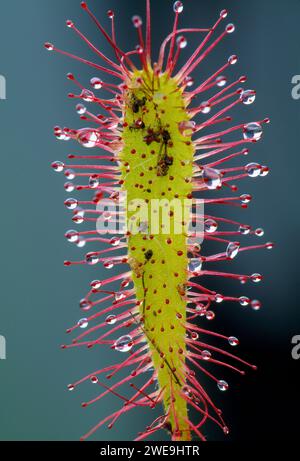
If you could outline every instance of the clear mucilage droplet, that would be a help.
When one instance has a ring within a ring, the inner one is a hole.
[[[99,257],[98,253],[92,252],[91,252],[87,254],[85,260],[86,258],[86,263],[90,265],[94,265],[98,263],[99,261]]]
[[[256,236],[261,237],[264,235],[264,229],[260,228],[257,228],[254,233],[255,233]]]
[[[245,166],[245,170],[249,177],[257,177],[260,175],[261,169],[261,165],[260,165],[256,163],[250,163]]]
[[[251,280],[255,283],[259,283],[262,279],[262,275],[258,273],[255,273],[251,275]]]
[[[70,230],[66,232],[65,236],[70,243],[77,243],[79,238],[79,233],[77,231],[73,230]]]
[[[83,129],[78,131],[77,137],[78,141],[83,147],[87,148],[91,148],[95,147],[100,140],[100,135],[98,131],[91,129]]]
[[[95,89],[98,90],[102,88],[103,86],[103,82],[99,78],[95,77],[90,80],[90,82],[91,86]]]
[[[56,172],[61,172],[63,171],[65,166],[63,162],[59,161],[54,161],[56,162],[53,162],[51,166],[52,166],[53,170]]]
[[[128,334],[117,339],[115,343],[114,344],[114,349],[120,352],[127,352],[131,350],[134,344],[132,338]]]
[[[227,78],[224,76],[218,76],[216,79],[216,83],[218,87],[222,87],[226,85],[227,81]]]
[[[209,320],[213,320],[215,317],[215,313],[212,311],[207,311],[205,315],[206,319]]]
[[[76,105],[76,112],[80,115],[84,115],[87,109],[86,108],[83,104],[80,104]]]
[[[204,223],[204,228],[205,232],[209,233],[213,233],[217,230],[218,226],[217,222],[215,220],[211,219],[206,219]]]
[[[131,278],[125,278],[121,283],[121,288],[125,288],[129,286],[131,282]]]
[[[239,340],[235,337],[234,336],[230,336],[228,339],[229,344],[232,346],[237,346],[239,344]]]
[[[197,315],[199,315],[201,317],[205,316],[206,312],[206,308],[202,305],[204,304],[196,304],[195,309],[196,312],[197,310]]]
[[[89,178],[89,187],[92,189],[97,189],[99,185],[99,178],[95,175],[94,175]]]
[[[229,34],[233,33],[235,31],[235,27],[234,24],[231,23],[227,25],[226,28],[226,32]]]
[[[77,247],[82,248],[86,245],[86,240],[81,237],[79,237],[78,241],[76,243]]]
[[[106,260],[103,264],[104,268],[108,269],[112,269],[114,266],[114,262],[109,260]]]
[[[211,190],[217,189],[217,188],[221,187],[222,183],[222,179],[221,181],[222,176],[219,170],[214,169],[212,168],[204,167],[202,173],[202,177],[207,188]]]
[[[49,51],[53,51],[54,49],[54,45],[52,43],[46,42],[44,46],[45,46],[45,48]]]
[[[56,127],[54,131],[55,137],[59,140],[66,141],[70,140],[70,137],[68,133],[67,134],[67,129],[63,129],[59,127]]]
[[[248,140],[253,140],[258,141],[260,138],[261,140],[262,134],[263,132],[262,127],[259,123],[255,122],[253,122],[246,124],[243,128],[243,135],[244,139]]]
[[[87,102],[93,102],[95,98],[95,96],[93,92],[89,90],[85,89],[83,91],[82,89],[81,95],[80,95],[83,100]]]
[[[244,307],[245,306],[249,305],[250,301],[250,299],[249,298],[245,296],[241,296],[239,299],[239,301],[240,305]]]
[[[113,237],[112,239],[111,237],[110,243],[112,246],[116,246],[120,245],[121,239],[118,237]]]
[[[67,182],[64,184],[64,188],[67,193],[73,192],[75,189],[75,185],[71,182]]]
[[[135,14],[132,18],[132,22],[135,28],[138,28],[142,26],[143,22],[140,16],[136,15]]]
[[[184,85],[187,85],[185,86],[189,87],[193,86],[194,82],[194,79],[192,77],[188,76],[186,78],[185,76],[184,83],[183,81]]]
[[[251,303],[251,308],[256,311],[260,309],[261,307],[261,302],[258,300],[252,300]]]
[[[239,251],[240,246],[239,242],[230,242],[227,247],[226,252],[226,256],[231,259],[234,259],[237,255]]]
[[[229,387],[228,383],[227,382],[223,380],[219,380],[217,383],[217,385],[220,391],[227,391]]]
[[[249,194],[242,194],[240,197],[241,202],[245,204],[247,204],[252,200],[252,196]]]
[[[84,218],[82,214],[80,213],[75,214],[72,218],[72,221],[77,224],[82,224],[84,220]]]
[[[190,272],[197,273],[199,273],[201,271],[202,265],[202,259],[200,258],[191,258],[189,262],[189,268]]]
[[[79,304],[81,310],[82,309],[83,311],[87,311],[91,309],[92,305],[92,304],[89,300],[85,299],[82,299]]]
[[[78,326],[83,329],[87,328],[88,326],[88,320],[85,318],[83,318],[78,321]]]
[[[270,170],[269,171],[269,167],[265,166],[261,166],[260,176],[262,176],[263,177],[268,175]]]
[[[64,203],[67,209],[71,210],[75,210],[76,209],[78,205],[78,201],[77,200],[73,198],[68,198],[70,199],[67,199]]]
[[[239,230],[239,232],[243,235],[247,235],[249,234],[251,230],[251,226],[249,225],[240,225]]]
[[[245,90],[243,91],[242,92],[240,98],[243,104],[248,105],[252,104],[255,101],[256,95],[254,90]]]
[[[99,290],[101,288],[102,284],[103,283],[99,280],[95,280],[93,281],[92,281],[90,285],[91,285],[92,289],[97,290]]]
[[[107,324],[112,325],[116,323],[117,319],[115,315],[110,315],[105,319],[107,320],[105,320]]]
[[[204,360],[208,360],[210,359],[212,355],[210,351],[206,350],[203,350],[201,353],[201,355],[203,359]]]
[[[174,6],[173,4],[173,9],[175,13],[182,13],[184,8],[183,5],[184,4],[180,1],[175,1]]]
[[[126,294],[125,293],[120,291],[121,292],[116,292],[114,295],[115,302],[116,301],[118,302],[124,300],[126,298]]]
[[[211,106],[209,102],[207,101],[205,101],[201,103],[200,108],[201,113],[206,114],[208,114],[211,110]]]
[[[238,59],[239,58],[235,55],[231,55],[228,59],[228,63],[231,65],[235,65],[237,63]]]
[[[71,180],[75,179],[76,175],[74,171],[75,170],[69,169],[67,169],[64,173],[64,174],[66,178],[66,179]]]
[[[215,301],[216,303],[220,303],[224,301],[224,296],[221,294],[216,294],[215,297]]]
[[[177,45],[180,49],[182,49],[186,48],[187,44],[187,39],[183,36],[179,36],[176,41]]]
[[[136,45],[136,47],[135,48],[138,53],[139,54],[143,54],[144,50],[142,46],[140,45]]]

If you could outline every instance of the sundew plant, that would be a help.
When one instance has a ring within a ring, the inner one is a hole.
[[[229,301],[258,310],[261,303],[242,295],[237,297],[209,289],[202,284],[203,276],[222,277],[244,283],[261,281],[261,274],[237,274],[222,268],[242,252],[260,248],[272,249],[273,243],[245,244],[246,237],[263,237],[263,230],[225,217],[228,206],[236,207],[237,214],[248,206],[252,195],[238,192],[236,183],[243,178],[254,178],[267,175],[269,168],[261,164],[244,162],[249,147],[261,139],[266,119],[234,124],[229,114],[235,106],[252,104],[255,99],[255,91],[241,87],[246,81],[245,75],[235,80],[226,75],[239,59],[233,54],[206,80],[195,82],[193,75],[198,66],[205,66],[205,59],[235,28],[233,24],[225,22],[227,11],[222,9],[214,25],[204,28],[182,28],[179,24],[184,7],[181,1],[174,2],[174,26],[161,45],[157,56],[153,57],[151,42],[151,21],[150,0],[146,0],[146,27],[139,16],[133,16],[132,21],[137,33],[137,46],[128,52],[117,41],[114,11],[108,11],[103,25],[84,1],[80,5],[99,31],[99,36],[111,46],[113,58],[107,56],[69,19],[67,24],[95,54],[95,61],[89,61],[46,42],[45,47],[83,63],[94,71],[88,88],[71,73],[67,76],[76,90],[68,96],[76,101],[76,110],[85,126],[78,129],[55,127],[55,136],[62,141],[75,140],[89,152],[68,155],[69,162],[54,161],[51,167],[66,176],[65,190],[77,198],[67,198],[65,205],[71,212],[74,225],[81,225],[80,230],[68,230],[66,239],[81,248],[92,246],[81,261],[65,261],[65,265],[101,265],[115,274],[92,282],[88,292],[80,302],[83,317],[68,330],[73,339],[65,348],[84,346],[88,348],[105,347],[116,351],[116,363],[99,369],[69,386],[71,391],[87,380],[95,385],[95,397],[81,406],[86,407],[99,401],[109,394],[119,397],[121,404],[96,424],[82,439],[86,439],[104,425],[111,428],[133,408],[160,408],[160,416],[138,434],[136,440],[142,440],[162,429],[166,430],[173,441],[206,440],[202,426],[208,421],[214,422],[226,434],[230,433],[221,411],[214,403],[210,392],[227,390],[229,385],[222,377],[222,370],[226,368],[243,375],[246,368],[257,368],[228,351],[240,343],[235,336],[227,336],[203,328],[207,320],[214,320],[216,305]],[[179,66],[179,58],[185,50],[189,33],[199,35],[199,44],[183,65]],[[206,240],[220,246],[217,254],[206,254]],[[220,205],[220,215],[211,215],[210,206]],[[241,159],[240,166],[229,166],[237,157]],[[204,388],[203,377],[211,384]]]

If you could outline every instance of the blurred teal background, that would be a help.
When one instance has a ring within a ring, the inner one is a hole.
[[[51,160],[66,159],[66,154],[81,151],[75,144],[57,142],[51,132],[54,125],[81,126],[74,108],[74,102],[65,96],[74,89],[64,76],[73,71],[85,83],[96,74],[93,70],[63,57],[46,52],[43,47],[44,41],[52,41],[59,47],[92,59],[92,52],[65,26],[64,19],[73,19],[105,53],[107,45],[79,6],[80,2],[72,0],[30,0],[1,2],[0,29],[0,73],[7,79],[7,101],[0,101],[1,163],[1,290],[0,333],[7,339],[7,361],[0,361],[0,440],[76,440],[118,404],[113,396],[88,409],[82,410],[79,403],[94,395],[90,385],[72,393],[66,391],[66,385],[115,359],[116,354],[105,349],[61,351],[58,346],[66,341],[64,330],[80,318],[78,301],[85,293],[91,280],[106,275],[100,267],[65,269],[63,259],[78,259],[83,251],[68,245],[63,236],[65,230],[75,227],[63,205],[66,196],[63,186],[63,178],[53,173],[50,167]],[[300,363],[291,359],[291,337],[300,333],[298,293],[299,177],[299,141],[300,103],[291,98],[291,80],[293,75],[300,74],[300,2],[296,0],[208,1],[186,0],[184,13],[180,19],[185,26],[206,27],[212,24],[222,8],[230,9],[229,21],[236,23],[237,31],[223,42],[207,63],[195,72],[195,78],[201,80],[234,53],[239,55],[239,62],[231,71],[234,76],[248,74],[248,87],[257,89],[257,102],[246,111],[240,107],[235,114],[245,121],[271,116],[272,124],[266,127],[264,141],[251,149],[251,161],[259,161],[271,167],[271,174],[263,180],[247,181],[241,185],[241,192],[253,193],[256,199],[244,216],[244,221],[265,228],[265,239],[276,241],[277,246],[273,253],[264,252],[240,256],[233,266],[243,273],[262,272],[265,276],[264,285],[249,287],[224,286],[262,300],[264,308],[259,312],[242,311],[235,305],[221,308],[213,329],[238,336],[241,340],[241,354],[259,365],[259,371],[242,379],[229,376],[231,389],[225,396],[212,392],[218,404],[224,407],[233,440],[286,439],[297,437],[297,416],[300,410],[297,379]],[[107,9],[115,9],[118,39],[128,50],[137,43],[131,23],[131,16],[136,13],[144,15],[144,2],[131,0],[89,0],[90,7],[108,27]],[[93,438],[100,440],[130,440],[159,413],[136,411],[124,417],[112,432],[102,428]],[[172,2],[153,0],[154,50],[173,25]],[[224,440],[223,434],[209,426],[206,435],[211,439]],[[196,37],[191,37],[183,56],[187,56],[196,44]],[[239,220],[240,210],[232,210],[231,216]],[[162,433],[161,440],[168,437]]]

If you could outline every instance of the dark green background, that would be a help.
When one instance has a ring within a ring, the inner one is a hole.
[[[67,59],[47,53],[43,48],[43,42],[49,40],[63,48],[88,57],[93,56],[64,24],[65,19],[74,19],[105,52],[107,46],[81,9],[77,0],[51,0],[0,1],[0,73],[7,78],[7,101],[0,101],[1,163],[1,292],[0,333],[7,338],[7,361],[0,361],[0,440],[75,440],[117,404],[115,398],[109,398],[92,408],[81,410],[79,403],[92,392],[88,386],[75,393],[67,393],[65,385],[110,361],[109,353],[106,349],[61,351],[58,346],[65,341],[64,330],[80,317],[78,301],[86,291],[89,281],[102,276],[100,267],[65,269],[62,263],[65,258],[77,259],[81,252],[66,243],[63,237],[64,230],[73,227],[63,205],[65,195],[62,178],[53,174],[49,166],[52,160],[63,159],[67,153],[79,151],[77,146],[56,141],[51,133],[54,125],[79,126],[78,118],[73,109],[74,103],[66,98],[66,92],[74,90],[64,75],[71,70],[86,82],[95,72]],[[240,256],[234,266],[249,273],[257,271],[265,274],[265,284],[242,289],[246,294],[262,299],[264,307],[260,312],[241,311],[236,305],[221,307],[214,329],[239,336],[242,341],[241,354],[258,364],[259,371],[242,379],[229,378],[233,388],[225,395],[214,392],[217,403],[225,407],[232,440],[287,439],[297,437],[297,415],[300,411],[297,380],[300,363],[291,359],[291,336],[300,333],[299,313],[298,250],[299,218],[299,141],[300,103],[291,98],[291,77],[300,73],[300,4],[299,0],[205,1],[186,0],[182,22],[187,26],[199,27],[211,25],[222,8],[227,7],[231,13],[229,19],[237,25],[236,33],[226,39],[208,62],[194,74],[200,80],[233,53],[239,54],[239,62],[232,71],[235,77],[245,73],[249,76],[249,87],[257,89],[257,103],[246,111],[240,107],[236,113],[244,121],[270,116],[273,122],[267,127],[263,142],[252,148],[251,159],[270,165],[273,173],[263,180],[245,181],[240,191],[254,193],[256,199],[242,220],[265,228],[267,240],[276,240],[277,247],[273,253],[263,252]],[[144,1],[90,0],[89,5],[107,25],[106,10],[113,7],[117,13],[116,21],[119,40],[129,48],[137,43],[131,24],[131,15],[144,12]],[[130,439],[154,417],[153,413],[138,411],[124,418],[114,431],[100,430],[95,437],[101,440]],[[154,0],[153,4],[155,49],[172,26],[172,2]],[[224,440],[219,431],[209,427],[207,437]],[[237,219],[240,212],[235,210],[229,213]],[[189,39],[190,44],[197,44],[194,37]],[[182,54],[189,57],[190,47]],[[241,287],[231,286],[240,293]]]

